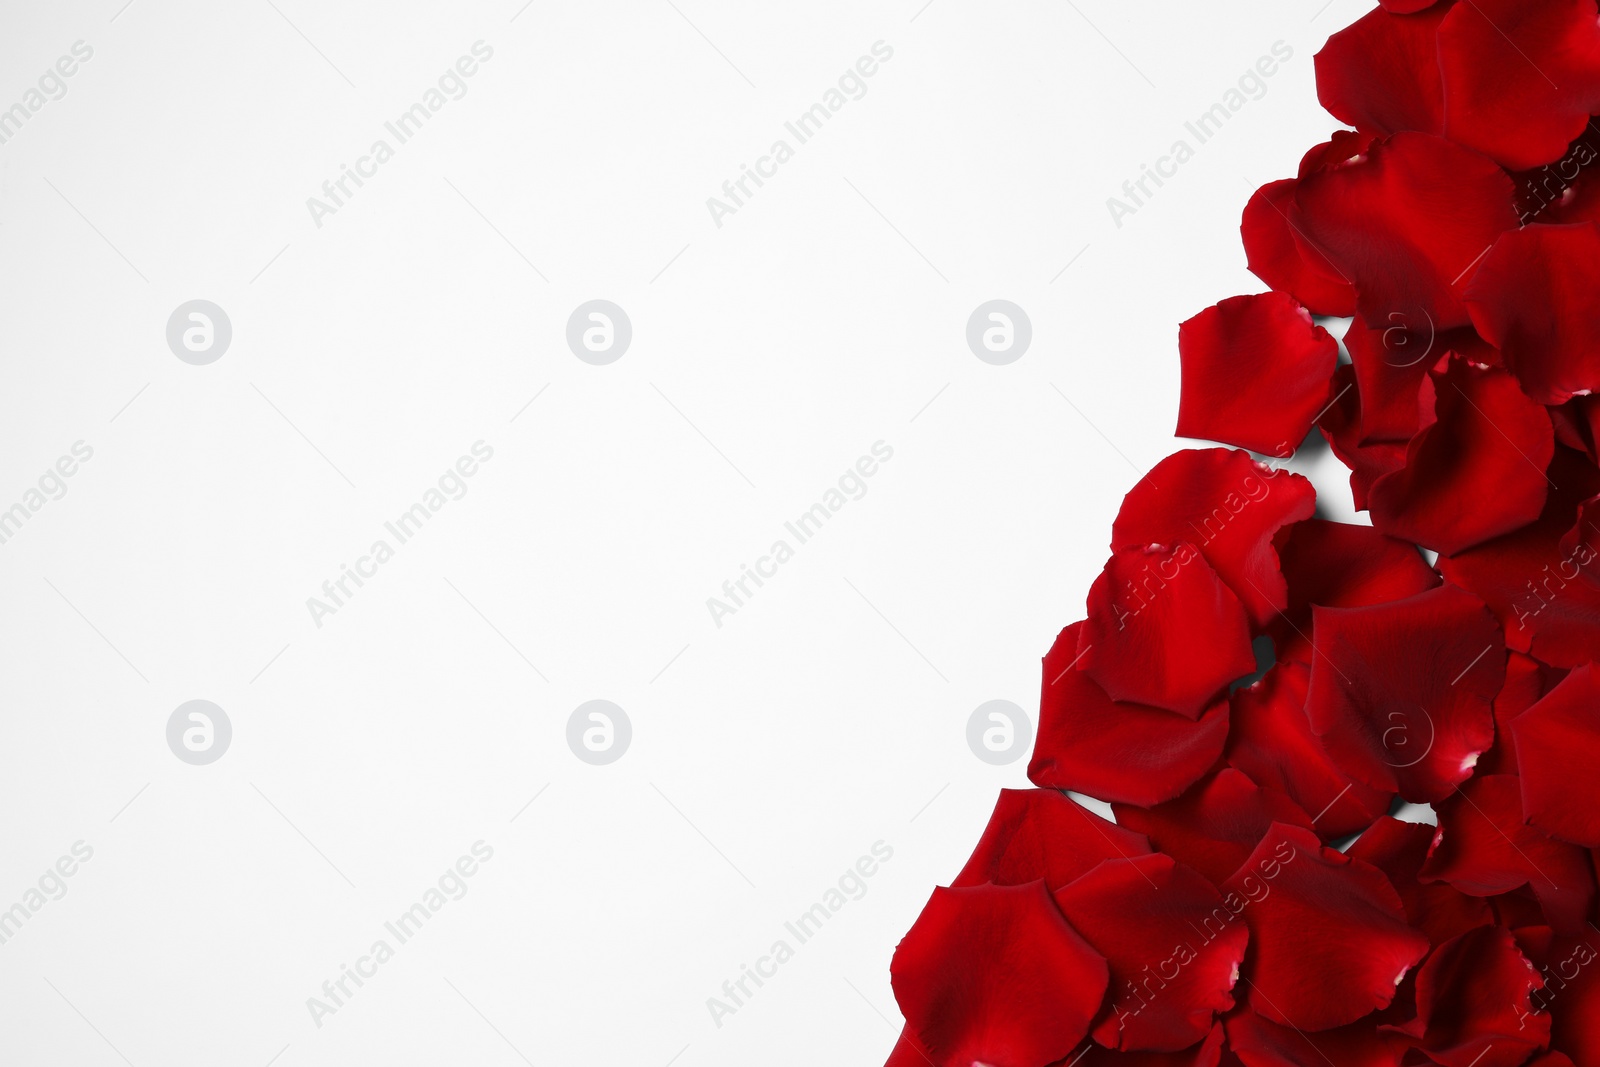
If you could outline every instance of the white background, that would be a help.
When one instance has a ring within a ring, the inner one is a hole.
[[[994,768],[967,749],[967,716],[990,698],[1036,708],[1038,661],[1059,628],[1079,617],[1122,494],[1176,443],[1177,323],[1217,299],[1263,288],[1246,270],[1236,228],[1244,200],[1335,127],[1314,101],[1312,55],[1363,3],[1303,1],[737,4],[726,0],[403,3],[7,2],[0,9],[0,107],[10,107],[79,39],[94,55],[0,152],[0,510],[13,505],[79,439],[94,457],[0,549],[2,910],[81,839],[95,854],[0,950],[0,1063],[156,1065],[881,1063],[898,1031],[888,960],[933,887],[960,868],[1002,787],[1025,786],[1025,760]],[[740,612],[714,626],[705,603],[881,439],[895,456]],[[495,458],[320,629],[305,605],[480,438]],[[895,54],[826,127],[719,229],[705,203],[881,39]],[[305,204],[480,39],[494,58],[343,207],[316,226]],[[1105,204],[1281,39],[1295,55],[1138,213],[1115,227]],[[320,1028],[306,1004],[480,838],[495,857]],[[894,858],[744,1006],[716,1027],[706,1005],[880,839]],[[181,763],[164,738],[173,708],[196,697],[217,702],[233,722],[232,747],[209,767]],[[1027,309],[1033,346],[1009,367],[980,363],[963,338],[968,314],[993,297]],[[568,314],[594,297],[627,309],[633,345],[609,367],[581,363],[563,340]],[[571,710],[597,697],[627,709],[633,745],[609,767],[580,763],[564,741]],[[195,297],[225,308],[234,340],[217,363],[191,367],[166,347],[167,316]]]

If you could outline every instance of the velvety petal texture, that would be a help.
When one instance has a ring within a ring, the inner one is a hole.
[[[1329,381],[1338,357],[1337,343],[1292,297],[1271,293],[1233,297],[1208,308],[1180,325],[1179,342],[1183,389],[1176,431],[1181,436],[1219,441],[1275,456],[1287,456],[1296,449],[1326,401]]]

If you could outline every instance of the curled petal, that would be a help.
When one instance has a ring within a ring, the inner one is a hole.
[[[1298,209],[1294,202],[1298,179],[1285,179],[1261,187],[1248,202],[1241,217],[1241,232],[1249,269],[1274,291],[1288,294],[1317,315],[1346,316],[1355,313],[1356,295],[1353,285],[1297,230],[1295,219]]]

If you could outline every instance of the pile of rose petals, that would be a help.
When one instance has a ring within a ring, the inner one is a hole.
[[[1329,40],[1316,61],[1320,100],[1348,129],[1306,152],[1296,176],[1261,187],[1243,211],[1248,266],[1271,291],[1223,300],[1182,324],[1180,435],[1239,446],[1178,451],[1153,469],[1126,497],[1083,620],[1065,627],[1044,659],[1032,789],[1003,791],[974,854],[948,887],[938,888],[896,951],[890,971],[906,1026],[890,1066],[1369,1067],[1600,1067],[1600,932],[1596,909],[1600,830],[1600,332],[1600,70],[1600,13],[1595,0],[1390,0]],[[1350,472],[1351,491],[1370,527],[1316,518],[1313,485],[1280,467],[1315,427]],[[1392,817],[1404,804],[1431,806],[1437,825]],[[1313,317],[1353,317],[1342,345]],[[1066,791],[1109,803],[1115,823],[1079,804]]]

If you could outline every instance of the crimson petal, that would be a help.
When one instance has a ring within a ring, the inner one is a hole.
[[[1511,722],[1520,780],[1522,803],[1528,822],[1548,835],[1591,848],[1600,847],[1600,810],[1595,803],[1594,775],[1600,764],[1600,674],[1592,662],[1576,669],[1544,697]]]
[[[1380,870],[1322,845],[1310,831],[1282,824],[1273,826],[1248,859],[1222,887],[1226,899],[1242,901],[1242,914],[1251,931],[1251,950],[1245,966],[1246,998],[1251,1010],[1272,1022],[1304,1030],[1323,1030],[1348,1024],[1391,1003],[1402,978],[1428,952],[1428,937],[1407,925],[1399,896]]]
[[[1227,700],[1218,699],[1197,721],[1159,708],[1112,701],[1098,685],[1073,665],[1078,658],[1080,622],[1063,630],[1044,660],[1039,730],[1027,776],[1038,786],[1072,790],[1101,800],[1149,805],[1172,799],[1204,775],[1219,760],[1228,736],[1229,714]]]
[[[1315,490],[1306,478],[1257,462],[1244,451],[1215,448],[1178,451],[1157,464],[1127,495],[1112,528],[1112,550],[1129,550],[1153,544],[1192,543],[1245,607],[1256,627],[1263,626],[1286,604],[1286,587],[1272,539],[1283,526],[1312,516],[1315,505]]]
[[[1043,1067],[1065,1057],[1085,1035],[1107,992],[1108,970],[1106,961],[1066,922],[1042,881],[1022,885],[937,888],[894,954],[890,974],[897,1001],[918,1045],[929,1053],[936,1067],[969,1067],[978,1063],[1018,1067]]]
[[[1110,970],[1110,1002],[1091,1033],[1101,1045],[1118,1049],[1174,1052],[1190,1047],[1211,1033],[1215,1015],[1233,1008],[1232,990],[1249,938],[1248,930],[1226,906],[1218,890],[1201,875],[1160,854],[1105,862],[1053,895],[1073,928],[1107,959]]]
[[[1179,543],[1174,549],[1157,544],[1115,552],[1090,589],[1087,600],[1088,616],[1080,631],[1080,669],[1115,700],[1146,704],[1196,719],[1228,683],[1252,672],[1255,666],[1247,617],[1239,598],[1224,584],[1193,543]]]
[[[1180,325],[1179,350],[1182,372],[1181,398],[1176,432],[1179,436],[1219,441],[1276,456],[1287,456],[1296,449],[1327,400],[1329,381],[1338,360],[1338,344],[1291,296],[1269,293],[1229,298],[1204,310]]]
[[[1561,405],[1573,396],[1600,390],[1600,318],[1593,310],[1600,288],[1600,223],[1587,222],[1570,225],[1533,225],[1503,234],[1484,258],[1467,289],[1468,310],[1482,337],[1502,350],[1507,363],[1529,397],[1545,405]]]
[[[1313,634],[1315,649],[1307,707],[1312,726],[1335,762],[1349,775],[1378,789],[1395,790],[1414,804],[1439,800],[1470,775],[1476,759],[1493,741],[1492,701],[1503,683],[1505,652],[1499,627],[1480,601],[1457,587],[1446,585],[1399,601],[1357,608],[1314,608]]]
[[[985,884],[1018,885],[1042,879],[1051,890],[1065,885],[1106,859],[1130,857],[1151,852],[1150,844],[1143,835],[1111,823],[1054,789],[1002,790],[976,848],[951,885],[961,887]]]

